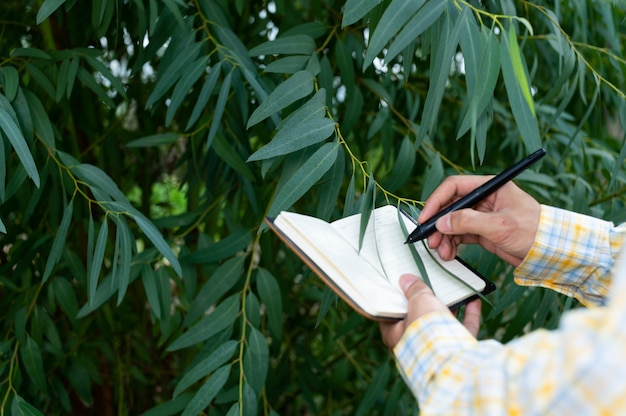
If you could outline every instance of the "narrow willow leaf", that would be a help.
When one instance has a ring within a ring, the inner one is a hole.
[[[432,286],[424,265],[422,260],[414,244],[408,244],[411,254],[417,266],[420,273],[420,277],[432,291]],[[404,236],[408,238],[410,231],[406,227],[405,222],[404,224],[403,214],[398,207],[398,221],[402,229]]]
[[[57,78],[56,90],[55,101],[59,102],[65,94],[67,86],[67,80],[69,69],[69,59],[64,59],[61,64],[59,68],[59,72]]]
[[[36,186],[39,187],[40,183],[39,175],[33,158],[26,142],[19,128],[13,119],[6,110],[0,107],[0,128],[8,139],[15,151],[27,174],[33,181]]]
[[[180,50],[176,60],[166,67],[162,74],[159,70],[159,78],[146,102],[146,108],[151,108],[182,76],[186,67],[195,60],[203,45],[200,43],[190,43],[182,50]]]
[[[188,4],[181,2],[180,2],[173,0],[163,0],[163,2],[175,18],[181,27],[186,28],[185,23],[179,7],[181,5],[186,8]]]
[[[338,39],[335,45],[335,52],[336,60],[342,80],[343,84],[346,88],[347,95],[350,96],[356,85],[354,65],[351,49],[345,45],[345,39]]]
[[[303,195],[329,170],[336,160],[339,144],[337,143],[326,143],[311,156],[286,182],[278,192],[269,211],[269,216],[275,216],[281,211],[291,206]]]
[[[209,58],[208,56],[201,56],[192,63],[191,63],[174,88],[170,100],[166,113],[165,124],[166,126],[170,126],[175,114],[192,87],[205,71]]]
[[[207,149],[211,148],[211,146],[221,124],[221,120],[227,103],[229,93],[231,88],[232,72],[229,72],[224,79],[220,90],[215,108],[215,110],[207,138],[207,141],[205,147]]]
[[[19,351],[21,355],[23,364],[27,374],[34,387],[39,391],[45,393],[47,390],[46,376],[44,371],[42,355],[40,348],[36,341],[32,339],[29,335],[26,335],[26,342]]]
[[[424,201],[436,188],[444,179],[444,170],[442,161],[440,153],[437,152],[428,156],[431,163],[424,176],[425,177],[421,192],[420,199]]]
[[[79,57],[75,56],[70,59],[70,63],[68,69],[66,95],[67,98],[70,98],[72,93],[75,82],[79,67],[80,62]]]
[[[269,349],[265,338],[258,329],[249,325],[247,340],[247,347],[243,359],[243,365],[244,373],[248,382],[258,395],[260,395],[264,386],[269,366]]]
[[[538,124],[532,103],[532,96],[528,101],[528,97],[530,91],[525,73],[522,67],[521,74],[521,78],[518,78],[519,72],[522,65],[521,58],[513,26],[511,26],[511,32],[501,34],[501,65],[503,77],[511,108],[511,111],[516,122],[525,145],[527,149],[532,150],[538,149],[541,145]]]
[[[317,328],[319,327],[326,315],[332,304],[337,302],[338,297],[334,291],[327,286],[325,286],[321,301],[318,315],[315,326]]]
[[[293,74],[299,71],[304,69],[310,59],[309,56],[303,55],[298,55],[294,56],[290,56],[283,58],[277,60],[270,63],[264,68],[264,72],[269,73]]]
[[[121,191],[116,184],[102,169],[90,164],[80,164],[73,166],[69,166],[71,172],[86,183],[91,188],[99,189],[115,200],[121,202],[127,201],[126,196]]]
[[[6,227],[1,218],[0,219],[0,233],[2,233],[6,234],[7,232],[7,231]]]
[[[45,0],[41,5],[37,13],[36,19],[36,23],[39,25],[40,24],[53,13],[62,5],[65,3],[65,0]]]
[[[182,260],[187,263],[198,264],[207,264],[221,261],[232,256],[245,249],[252,241],[250,230],[243,230],[238,232],[234,232],[226,237],[215,243],[209,245],[208,247],[200,249],[195,253],[184,256]]]
[[[203,413],[204,409],[208,406],[226,383],[231,370],[231,364],[222,367],[215,372],[196,393],[183,412],[181,416],[195,416]]]
[[[325,174],[321,181],[324,185],[320,189],[319,201],[317,209],[317,217],[323,219],[328,220],[331,216],[337,205],[339,195],[344,179],[346,158],[344,149],[341,146],[338,150],[336,160],[329,171]]]
[[[210,308],[237,283],[243,272],[244,260],[244,256],[237,256],[228,260],[218,267],[201,289],[193,300],[186,317],[184,321],[184,326],[188,326],[202,315]]]
[[[4,66],[0,69],[0,73],[2,76],[2,86],[5,96],[9,101],[13,101],[16,97],[19,86],[19,75],[17,70],[15,67],[6,65],[8,66]]]
[[[390,45],[385,57],[385,62],[390,62],[421,35],[427,29],[438,20],[442,13],[449,7],[449,0],[441,0],[439,1],[430,1],[426,3],[398,34]]]
[[[182,412],[193,397],[193,393],[187,393],[177,397],[177,398],[158,405],[152,408],[141,414],[141,416],[169,416],[179,414]]]
[[[424,4],[425,0],[392,0],[383,14],[370,39],[363,63],[364,71],[372,63],[374,59],[383,49],[387,44],[419,9]]]
[[[168,145],[173,143],[181,137],[179,133],[162,133],[148,136],[128,142],[126,146],[130,148],[153,147],[164,145]]]
[[[74,289],[68,279],[61,277],[56,277],[51,280],[51,284],[56,300],[71,321],[74,322],[78,311],[78,303]]]
[[[14,110],[21,130],[26,140],[31,145],[34,141],[34,125],[26,95],[22,89],[18,87],[14,100],[11,104]]]
[[[83,67],[79,67],[77,75],[78,79],[88,88],[94,93],[98,96],[98,98],[110,108],[115,108],[115,103],[103,88],[95,81],[94,76]]]
[[[368,183],[365,191],[361,198],[361,202],[359,211],[360,215],[360,226],[358,247],[359,253],[362,247],[365,234],[375,205],[376,195],[376,182],[374,178],[373,172],[370,172]]]
[[[160,253],[165,257],[176,272],[178,276],[182,276],[182,270],[179,262],[171,248],[167,243],[160,232],[158,230],[146,217],[137,210],[134,210],[129,214],[136,223]]]
[[[172,397],[175,398],[183,391],[196,382],[204,377],[206,377],[219,367],[226,363],[232,356],[239,345],[239,343],[233,340],[229,340],[215,349],[211,354],[186,372],[177,384]]]
[[[235,294],[222,302],[216,307],[214,311],[204,317],[197,323],[173,342],[167,349],[167,351],[173,351],[192,346],[204,341],[224,329],[228,327],[234,322],[238,315],[240,310],[240,303],[239,294]]]
[[[344,208],[342,216],[346,217],[355,213],[354,211],[355,207],[355,186],[356,188],[355,181],[356,183],[354,171],[353,172],[346,192],[346,196],[344,202]]]
[[[243,386],[243,395],[241,401],[241,415],[254,415],[258,414],[258,397],[255,391],[246,379]]]
[[[263,43],[251,49],[248,53],[249,56],[271,55],[275,54],[296,55],[312,55],[315,51],[315,42],[311,36],[299,34],[301,35],[296,35],[279,37],[274,40]]]
[[[212,147],[218,157],[224,161],[229,166],[244,178],[254,182],[255,177],[250,168],[242,158],[240,153],[233,145],[233,144],[222,135],[218,134],[213,142]]]
[[[61,256],[65,247],[67,233],[71,222],[73,211],[73,199],[68,203],[64,209],[64,213],[61,222],[54,239],[50,253],[47,260],[42,280],[42,284],[46,282],[52,272],[53,268],[57,263]]]
[[[0,137],[0,203],[3,203],[6,199],[6,188],[7,168],[4,141],[3,137]]]
[[[450,13],[445,14],[435,55],[432,64],[431,72],[432,76],[424,106],[424,111],[422,117],[422,125],[420,131],[420,140],[433,132],[434,128],[441,103],[448,79],[450,70],[450,64],[456,51],[462,22],[468,12],[469,8],[465,8],[455,23],[453,22]]]
[[[105,218],[99,230],[93,254],[93,258],[89,269],[90,271],[88,279],[88,296],[90,305],[92,305],[95,298],[96,291],[104,257],[108,235],[108,224],[106,218]]]
[[[16,394],[13,399],[11,407],[11,415],[16,416],[43,416],[45,415],[32,405],[24,400],[22,397]]]
[[[283,308],[282,305],[281,290],[275,278],[270,272],[262,268],[258,268],[257,287],[261,302],[265,305],[265,309],[270,330],[275,340],[280,340],[282,336]]]
[[[209,74],[206,78],[195,105],[185,128],[185,132],[193,126],[200,116],[205,108],[208,101],[214,89],[220,74],[222,62],[220,62],[211,68]]]
[[[335,127],[335,121],[326,118],[307,120],[296,129],[290,130],[281,129],[271,141],[253,154],[248,158],[247,162],[256,161],[275,157],[291,153],[304,148],[318,143],[330,137],[334,131]]]
[[[343,13],[342,22],[342,28],[352,24],[356,22],[362,18],[381,2],[381,0],[347,0],[345,4]]]
[[[389,175],[384,183],[384,188],[391,192],[397,189],[407,181],[412,173],[416,158],[416,154],[413,150],[413,144],[411,140],[408,136],[405,136],[402,141],[400,148],[398,151],[397,156],[394,162],[391,174]]]
[[[269,95],[252,114],[249,119],[247,125],[247,129],[255,125],[281,110],[287,106],[308,95],[313,91],[313,76],[310,72],[302,70],[296,73],[275,88]]]
[[[48,148],[52,150],[55,149],[54,131],[46,110],[38,97],[27,89],[24,94],[29,107],[33,125],[34,128]]]
[[[161,305],[159,301],[159,295],[157,285],[157,276],[154,270],[150,266],[146,265],[142,265],[141,278],[144,289],[148,303],[152,312],[157,319],[161,319],[162,314]]]
[[[484,27],[482,29],[482,50],[477,57],[476,71],[468,110],[457,133],[457,138],[461,137],[470,128],[475,129],[478,118],[485,110],[491,101],[497,82],[500,71],[500,50],[497,38],[491,31]],[[468,89],[471,82],[468,77]]]
[[[119,251],[120,255],[119,260],[119,277],[117,280],[117,288],[118,292],[117,305],[119,306],[125,294],[130,281],[131,264],[133,247],[134,246],[132,233],[127,223],[123,217],[120,217],[116,219],[117,225],[117,233],[120,237],[120,244]]]
[[[288,131],[298,129],[306,122],[313,119],[323,118],[326,113],[326,93],[325,89],[320,89],[303,105],[281,121],[277,128],[278,131]]]
[[[356,411],[356,415],[359,416],[364,415],[369,413],[374,405],[381,397],[384,393],[390,377],[391,371],[386,361],[376,372],[373,377],[371,383],[364,394],[362,399]]]

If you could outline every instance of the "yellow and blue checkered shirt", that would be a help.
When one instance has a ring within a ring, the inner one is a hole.
[[[527,256],[514,272],[517,284],[541,286],[575,297],[588,307],[571,310],[563,315],[558,329],[533,331],[504,345],[494,340],[477,341],[452,315],[435,312],[423,316],[410,326],[394,350],[400,372],[417,399],[422,415],[605,415],[612,414],[626,415],[626,258],[615,265],[626,236],[626,224],[616,228],[612,223],[548,206],[542,206],[540,223],[535,242]]]

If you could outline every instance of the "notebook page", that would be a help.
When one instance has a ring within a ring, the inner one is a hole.
[[[420,276],[419,270],[415,262],[408,245],[403,243],[406,239],[398,220],[398,212],[396,207],[388,205],[374,210],[367,228],[360,254],[369,259],[373,263],[377,263],[379,268],[384,270],[391,284],[399,289],[399,277],[406,272]],[[440,260],[436,251],[425,248],[423,243],[419,242],[414,245],[424,264],[435,293],[445,304],[451,305],[469,296],[473,291],[453,277],[442,270],[438,263],[469,284],[477,291],[484,290],[485,282],[477,276],[473,272],[456,260],[446,261]],[[332,226],[358,249],[358,244],[360,228],[360,215],[356,215],[333,222]],[[406,229],[410,232],[415,228],[415,224],[401,213]],[[428,254],[427,249],[434,256],[435,260]],[[383,265],[378,259],[384,259]]]
[[[367,312],[373,315],[388,314],[402,316],[406,311],[406,300],[402,292],[395,289],[366,261],[361,258],[356,250],[338,234],[330,224],[317,218],[289,212],[281,212],[274,222],[291,241],[302,249],[312,261],[326,273],[336,284]]]

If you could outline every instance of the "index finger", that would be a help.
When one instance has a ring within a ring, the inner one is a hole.
[[[448,177],[436,188],[426,200],[423,208],[418,218],[418,222],[422,223],[461,197],[466,195],[492,178],[494,176],[484,175],[458,175]]]

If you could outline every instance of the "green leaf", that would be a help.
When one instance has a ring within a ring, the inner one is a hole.
[[[106,193],[110,197],[119,202],[127,202],[127,198],[120,190],[117,185],[102,169],[90,164],[79,164],[77,165],[69,165],[70,171],[87,184],[93,190],[100,190]]]
[[[150,108],[180,79],[184,72],[184,70],[197,56],[203,45],[200,43],[189,43],[183,50],[179,51],[174,62],[165,68],[163,72],[159,71],[159,78],[146,103],[146,108]],[[168,49],[173,47],[171,44]]]
[[[185,393],[172,400],[159,405],[141,414],[141,416],[170,416],[176,414],[180,414],[184,409],[193,397],[193,394],[189,393]]]
[[[408,244],[411,254],[418,268],[422,280],[432,291],[432,285],[431,285],[429,277],[422,260],[414,245],[415,244]],[[404,236],[408,237],[409,233],[404,222],[402,212],[398,208],[398,221],[402,229]]]
[[[120,251],[119,265],[118,292],[117,304],[120,305],[125,294],[130,281],[130,277],[133,247],[134,245],[132,233],[127,223],[123,217],[119,217],[115,220],[117,224],[117,233],[120,237],[120,244],[119,253]]]
[[[195,264],[207,264],[220,261],[232,256],[243,250],[252,242],[251,238],[251,234],[249,230],[243,230],[238,232],[234,232],[217,242],[209,245],[208,247],[200,249],[196,252],[185,256],[181,259],[185,262]]]
[[[261,302],[265,305],[266,314],[270,330],[275,340],[280,340],[282,336],[282,332],[283,312],[281,292],[280,288],[275,278],[270,272],[263,268],[259,268],[256,283]]]
[[[43,141],[49,149],[53,150],[55,147],[54,131],[46,110],[37,96],[29,91],[24,91],[25,98],[30,108],[30,112],[32,119],[33,126]]]
[[[73,211],[73,198],[64,209],[64,213],[59,227],[56,234],[45,268],[42,280],[42,283],[45,283],[49,277],[54,267],[60,258],[64,250],[68,231],[71,222]]]
[[[74,322],[78,311],[78,303],[75,292],[70,282],[66,278],[60,277],[56,277],[51,280],[51,285],[58,303],[71,321]]]
[[[187,96],[190,90],[195,83],[205,71],[209,60],[208,56],[201,56],[193,62],[182,76],[176,85],[172,93],[166,114],[165,123],[166,126],[170,126],[176,112]]]
[[[400,29],[419,9],[424,4],[425,0],[393,0],[385,10],[370,39],[364,59],[363,66],[364,71],[372,63],[374,59],[382,50],[392,37],[396,35]]]
[[[239,294],[235,294],[225,300],[216,307],[214,311],[204,317],[197,323],[173,342],[167,349],[167,351],[173,351],[192,346],[204,341],[224,329],[228,327],[234,322],[238,315],[240,310],[240,303]]]
[[[223,263],[220,267],[218,267],[195,297],[190,307],[183,326],[187,326],[201,316],[235,285],[243,272],[244,260],[244,256],[236,256]]]
[[[115,108],[115,103],[103,88],[95,81],[94,76],[83,67],[79,67],[77,74],[79,80],[88,88],[97,95],[100,100],[109,108]]]
[[[33,181],[36,186],[39,187],[40,183],[39,175],[33,158],[26,142],[19,128],[7,111],[0,107],[0,128],[4,133],[14,149],[27,174]]]
[[[113,74],[109,68],[96,57],[88,55],[84,55],[85,61],[96,71],[110,82],[115,91],[123,97],[126,97],[126,94],[124,86],[120,80]]]
[[[248,53],[249,56],[271,55],[275,54],[298,55],[312,55],[315,51],[315,43],[312,37],[308,35],[294,35],[288,36],[279,37],[274,40],[263,43],[251,49]]]
[[[309,57],[305,55],[297,55],[295,56],[290,56],[283,58],[277,60],[270,63],[265,67],[264,72],[269,73],[275,73],[292,74],[304,69],[308,61],[309,61]]]
[[[6,226],[4,224],[1,218],[0,219],[0,233],[2,233],[6,234],[7,232]]]
[[[424,175],[424,184],[423,184],[420,197],[422,201],[426,200],[430,195],[444,179],[444,169],[440,154],[439,152],[435,152],[429,155],[429,159],[431,163]]]
[[[326,143],[319,149],[292,175],[277,193],[269,211],[269,216],[275,216],[281,211],[291,206],[315,184],[331,167],[336,160],[339,144],[337,143]]]
[[[435,125],[442,99],[449,76],[451,63],[457,48],[460,30],[464,15],[468,13],[469,8],[464,8],[461,14],[454,25],[450,13],[446,13],[441,30],[435,55],[431,63],[431,79],[425,103],[423,107],[422,124],[419,132],[420,140],[432,133]]]
[[[10,57],[27,57],[39,59],[48,60],[53,59],[49,54],[45,52],[40,49],[28,47],[26,48],[17,48],[11,52]]]
[[[251,181],[255,181],[255,177],[250,168],[243,160],[240,153],[237,150],[222,134],[216,136],[212,147],[216,154],[223,160],[233,169],[243,177]]]
[[[344,12],[342,20],[342,28],[343,28],[356,22],[362,18],[381,2],[381,0],[347,0],[344,7]]]
[[[94,298],[95,300],[96,291],[104,257],[108,235],[108,224],[106,218],[105,218],[100,228],[94,249],[92,261],[89,269],[90,271],[88,279],[88,286],[89,290],[88,292],[89,304],[93,306]]]
[[[248,158],[247,162],[261,160],[288,154],[320,142],[331,136],[335,128],[335,121],[325,118],[308,120],[297,127],[299,128],[291,130],[281,129],[271,141],[253,154]]]
[[[133,209],[129,214],[129,215],[137,224],[146,236],[163,256],[168,260],[170,264],[176,272],[178,276],[182,276],[182,270],[179,262],[172,250],[156,227],[144,216],[138,211]]]
[[[126,147],[133,148],[152,147],[171,144],[177,141],[181,136],[179,133],[175,133],[164,133],[152,135],[137,139],[127,143]]]
[[[239,345],[239,343],[233,340],[230,340],[221,345],[216,349],[207,357],[186,372],[177,384],[173,394],[173,398],[176,398],[180,393],[199,380],[209,375],[216,369],[226,363],[232,356]]]
[[[247,338],[247,347],[243,359],[243,367],[246,380],[255,391],[257,395],[260,395],[264,386],[269,366],[269,349],[266,341],[263,335],[254,326],[248,326],[249,330]]]
[[[45,0],[41,5],[40,9],[38,10],[36,18],[36,22],[38,25],[40,24],[53,13],[62,5],[65,3],[65,0]]]
[[[296,73],[275,88],[269,95],[252,114],[249,119],[247,125],[247,129],[255,125],[281,110],[287,106],[308,95],[313,91],[313,80],[314,76],[309,72],[304,70]]]
[[[185,128],[185,131],[189,130],[198,119],[205,108],[208,101],[213,91],[219,77],[222,63],[221,61],[211,68],[209,74],[206,79],[200,92],[197,100],[190,117]]]
[[[511,108],[511,112],[516,122],[525,145],[528,150],[535,150],[541,147],[540,135],[536,116],[530,95],[530,90],[523,66],[514,27],[512,24],[510,32],[501,34],[501,65],[503,77]]]
[[[329,171],[323,176],[321,183],[325,184],[320,189],[319,201],[317,209],[317,217],[328,220],[331,216],[336,207],[340,192],[344,181],[346,157],[345,152],[343,147],[339,147],[336,160]]]
[[[321,323],[326,315],[332,304],[337,302],[338,297],[334,291],[325,285],[324,290],[320,304],[319,313],[316,321],[315,328],[318,328]]]
[[[221,120],[223,115],[231,87],[232,72],[229,72],[226,76],[222,84],[218,97],[212,122],[209,131],[205,148],[208,149],[210,148],[221,124]]]
[[[384,188],[391,192],[393,192],[406,182],[412,174],[415,163],[416,155],[414,151],[414,145],[409,137],[404,137],[394,163],[393,164],[392,172],[384,183]]]
[[[358,249],[360,252],[363,242],[367,227],[369,223],[373,209],[374,209],[376,197],[376,182],[374,178],[373,172],[370,172],[367,187],[361,198],[361,200],[359,212],[361,216],[360,219],[360,225]]]
[[[161,319],[162,313],[157,285],[157,276],[153,269],[147,265],[142,265],[142,269],[141,276],[143,286],[152,312],[157,319]]]
[[[215,397],[226,383],[231,370],[231,364],[222,367],[215,372],[196,393],[183,412],[181,416],[195,416],[203,413],[204,410]]]
[[[40,392],[45,393],[47,389],[46,377],[43,366],[43,360],[39,345],[28,335],[26,335],[26,343],[20,348],[20,352],[23,364],[27,374],[34,387]]]
[[[11,407],[11,416],[45,416],[39,410],[32,405],[27,402],[20,396],[16,394],[13,399]]]
[[[67,80],[69,69],[69,59],[64,59],[61,64],[59,68],[59,72],[57,78],[56,92],[55,99],[56,102],[60,102],[60,101],[65,93],[67,88]]]
[[[439,1],[430,1],[426,3],[398,34],[389,47],[384,59],[388,63],[390,62],[408,46],[413,42],[427,29],[438,20],[442,13],[449,7],[449,0],[441,0]]]
[[[312,119],[323,118],[326,113],[326,93],[325,89],[320,89],[303,105],[281,121],[277,128],[278,131],[284,130],[289,131],[295,129],[299,129],[302,124]]]
[[[2,86],[5,96],[9,101],[13,101],[15,99],[19,86],[19,76],[18,72],[16,68],[12,66],[5,66],[0,69],[0,73],[2,76]]]
[[[381,397],[385,391],[385,388],[389,380],[390,372],[389,366],[386,361],[376,372],[373,377],[371,383],[366,391],[363,395],[363,399],[357,408],[356,415],[360,416],[368,413],[372,407]]]
[[[257,415],[257,405],[258,399],[257,395],[252,387],[246,379],[243,385],[243,396],[241,400],[241,415]]]

